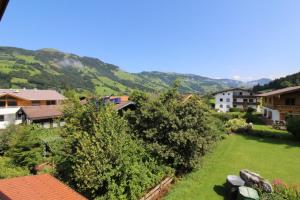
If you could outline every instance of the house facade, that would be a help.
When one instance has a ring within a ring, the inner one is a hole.
[[[40,122],[44,123],[49,123],[53,122],[53,119],[58,117],[61,113],[61,106],[63,102],[66,98],[54,90],[20,89],[0,89],[0,129],[5,129],[9,124],[31,123]]]
[[[297,87],[290,87],[282,89],[277,90],[257,95],[262,98],[262,104],[263,116],[268,119],[272,120],[273,122],[280,121],[285,121],[286,119],[289,115],[298,116],[300,117],[300,86],[295,86]]]
[[[252,108],[256,110],[259,110],[259,100],[258,98],[252,91],[238,88],[233,88],[235,89],[230,89],[221,91],[216,93],[214,93],[215,99],[215,109],[219,111],[220,112],[226,112],[230,111],[231,108],[237,108],[247,110],[248,108]]]

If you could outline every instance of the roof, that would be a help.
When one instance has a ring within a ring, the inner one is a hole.
[[[13,114],[17,113],[21,108],[22,107],[11,107],[9,108],[0,108],[0,115]]]
[[[270,92],[262,93],[264,94],[259,94],[256,96],[264,97],[268,96],[279,95],[293,92],[298,91],[300,91],[300,86],[297,86],[293,87],[289,87],[281,89],[275,90]]]
[[[135,106],[136,104],[134,102],[130,101],[124,101],[126,102],[122,102],[120,103],[115,105],[115,109],[118,110],[118,111],[123,109],[129,106]]]
[[[252,92],[251,90],[239,88],[231,88],[229,89],[218,91],[214,93],[211,94],[214,95],[215,95],[219,93],[222,93],[230,91],[234,91],[238,90]]]
[[[87,200],[82,196],[73,190],[69,187],[50,175],[46,174],[40,175],[28,176],[6,179],[0,180],[0,199],[3,200],[61,200]]]
[[[26,106],[22,107],[22,108],[28,119],[32,120],[36,120],[45,119],[54,118],[62,116],[62,110],[63,110],[62,106],[54,105],[44,105],[40,106]]]
[[[14,97],[32,101],[35,100],[64,100],[67,98],[65,97],[56,91],[54,90],[46,90],[28,89],[0,89],[0,96],[9,95]]]

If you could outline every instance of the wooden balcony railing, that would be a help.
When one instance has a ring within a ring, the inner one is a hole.
[[[276,105],[275,108],[276,109],[283,111],[295,111],[300,112],[300,105]]]
[[[260,103],[258,102],[233,102],[234,105],[260,105]]]

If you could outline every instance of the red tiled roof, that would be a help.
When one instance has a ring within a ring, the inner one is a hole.
[[[63,108],[61,106],[55,105],[44,105],[40,106],[26,106],[22,107],[22,109],[26,115],[28,119],[32,120],[45,119],[54,118],[62,116],[62,112]]]
[[[275,90],[270,92],[259,94],[256,96],[263,97],[277,95],[289,93],[297,91],[300,91],[300,86],[296,86],[294,87],[289,87],[281,89]]]
[[[65,97],[56,91],[54,90],[46,90],[28,89],[0,89],[0,96],[9,95],[19,98],[27,100],[32,100],[30,101],[37,100],[64,100],[67,98]]]
[[[69,187],[50,175],[46,174],[42,174],[44,175],[27,176],[0,180],[0,199],[3,200],[86,200],[86,198],[82,196],[78,193],[73,190]]]

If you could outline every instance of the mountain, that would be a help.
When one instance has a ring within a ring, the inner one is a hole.
[[[247,87],[252,87],[258,85],[264,85],[269,83],[273,80],[266,78],[261,78],[261,79],[250,81],[249,81],[246,83]]]
[[[293,74],[288,76],[277,79],[274,80],[268,83],[263,85],[263,84],[256,85],[253,89],[256,91],[270,90],[279,89],[287,87],[296,86],[300,86],[300,72]]]
[[[239,81],[227,79],[215,79],[189,74],[153,72],[129,73],[112,64],[106,63],[96,58],[87,57],[63,52],[53,49],[28,50],[19,48],[9,47],[0,47],[0,88],[36,88],[43,89],[50,88],[59,90],[68,89],[75,89],[78,91],[89,91],[101,95],[122,94],[127,93],[135,89],[139,89],[144,91],[153,92],[166,88],[172,84],[175,79],[180,79],[182,84],[180,91],[185,93],[194,92],[203,94],[232,87],[238,87],[244,84]]]

